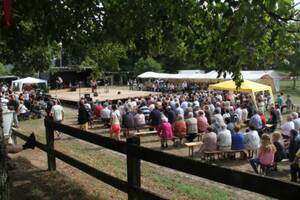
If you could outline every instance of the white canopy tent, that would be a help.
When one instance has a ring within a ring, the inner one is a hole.
[[[218,77],[218,72],[216,71],[211,71],[206,73],[202,73],[199,71],[196,73],[185,73],[171,74],[165,73],[147,72],[143,73],[138,76],[138,78],[147,79],[153,78],[154,79],[176,80],[187,80],[191,81],[208,82],[218,82],[227,80],[231,80],[231,73],[227,73],[225,78],[222,73],[220,77]],[[250,80],[252,81],[256,81],[260,83],[270,85],[274,91],[278,92],[280,89],[280,77],[278,73],[276,71],[272,70],[258,70],[254,71],[241,71],[241,73],[244,79]]]
[[[13,81],[12,82],[13,87],[18,89],[19,92],[22,92],[23,86],[23,85],[28,84],[45,84],[46,88],[47,86],[47,81],[45,80],[35,78],[31,77],[26,77],[28,78],[20,79]]]

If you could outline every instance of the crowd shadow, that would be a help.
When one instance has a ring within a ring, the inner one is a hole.
[[[22,157],[19,157],[13,160],[17,163],[17,167],[15,170],[9,171],[9,176],[11,184],[11,200],[97,200],[105,199],[97,196],[92,196],[86,193],[81,187],[81,186],[72,180],[67,176],[57,171],[51,172],[37,168],[31,164],[28,160]]]

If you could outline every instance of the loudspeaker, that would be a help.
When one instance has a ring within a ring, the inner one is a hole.
[[[96,97],[98,96],[98,93],[96,92],[94,92],[93,96]]]

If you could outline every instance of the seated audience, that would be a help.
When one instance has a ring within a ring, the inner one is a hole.
[[[276,147],[276,151],[274,159],[274,171],[277,171],[277,163],[283,161],[281,160],[285,158],[285,154],[283,145],[280,143],[281,135],[279,132],[274,132],[272,135],[272,142],[275,147]]]
[[[244,145],[245,149],[250,150],[257,150],[259,148],[260,142],[260,138],[258,134],[258,133],[253,126],[249,126],[249,131],[246,131],[244,138]]]
[[[174,132],[175,136],[179,137],[181,139],[185,138],[187,130],[186,123],[184,120],[184,119],[183,115],[180,114],[177,116],[177,120],[175,121],[174,128]]]
[[[206,119],[205,114],[203,110],[199,110],[201,111],[198,111],[197,122],[198,126],[198,130],[201,134],[201,132],[206,132],[207,129],[209,125],[208,122],[207,117]]]
[[[218,133],[217,138],[217,145],[219,150],[229,150],[231,149],[232,141],[231,139],[231,135],[230,131],[226,128],[226,124],[222,124],[224,125],[221,125],[221,129]]]
[[[206,132],[204,134],[202,140],[203,144],[200,147],[200,148],[198,152],[199,155],[202,156],[204,151],[215,151],[217,148],[217,137],[216,133],[214,133],[212,128],[210,127],[208,127]]]
[[[265,166],[269,166],[273,165],[275,153],[276,151],[276,147],[272,144],[270,136],[267,134],[263,134],[261,140],[261,145],[259,148],[258,152],[258,156],[257,158],[253,158],[249,160],[251,166],[256,173],[258,173],[258,166],[261,165]]]
[[[198,130],[197,119],[195,118],[194,117],[192,112],[189,112],[187,116],[187,119],[185,120],[187,129],[187,133],[186,138],[188,142],[192,142],[197,136]]]
[[[289,138],[289,134],[291,130],[295,128],[294,125],[293,119],[291,115],[288,115],[287,117],[287,121],[281,126],[282,134],[282,135],[284,139],[288,139]]]
[[[232,137],[232,142],[231,149],[234,150],[239,150],[244,149],[244,135],[241,131],[240,133],[240,125],[236,124],[234,128],[234,129],[233,133],[231,137]]]

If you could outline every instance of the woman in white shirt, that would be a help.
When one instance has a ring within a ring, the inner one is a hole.
[[[289,138],[290,130],[294,129],[295,127],[295,123],[294,125],[293,119],[291,115],[289,115],[287,116],[287,120],[281,127],[282,131],[282,135],[284,139],[288,139]]]
[[[143,110],[138,109],[138,111],[136,115],[134,117],[135,124],[137,128],[140,128],[144,126],[145,124],[145,116],[142,111]]]

